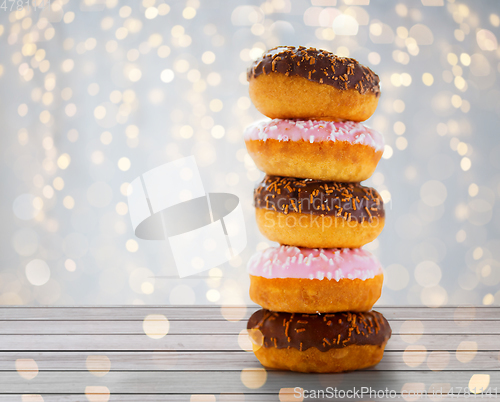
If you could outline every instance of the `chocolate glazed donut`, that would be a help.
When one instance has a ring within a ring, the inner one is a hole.
[[[358,183],[348,183],[330,182],[308,179],[300,179],[276,176],[266,176],[254,191],[254,199],[257,223],[261,233],[271,240],[284,244],[312,248],[355,248],[360,247],[376,238],[382,230],[385,222],[385,213],[381,197],[375,189],[362,186]]]
[[[362,65],[356,59],[340,57],[324,50],[318,50],[313,48],[297,47],[277,47],[269,50],[259,59],[255,61],[248,71],[248,81],[263,74],[278,73],[287,76],[297,76],[305,78],[312,82],[329,85],[341,90],[355,89],[361,94],[373,93],[378,98],[380,94],[379,77],[370,69]]]
[[[381,360],[385,346],[391,335],[391,328],[386,319],[379,312],[354,313],[348,312],[328,314],[306,314],[275,312],[267,310],[257,310],[249,320],[247,326],[253,345],[254,352],[259,360],[264,366],[305,372],[333,372],[346,371],[364,368],[376,364]]]
[[[302,47],[296,47],[277,47],[265,52],[260,59],[256,60],[248,71],[249,90],[251,99],[258,110],[267,116],[273,118],[292,118],[345,120],[362,121],[368,119],[376,109],[380,93],[379,78],[373,71],[351,58],[343,58],[326,51]]]

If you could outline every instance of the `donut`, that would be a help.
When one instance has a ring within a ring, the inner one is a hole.
[[[358,248],[375,239],[383,229],[385,221],[385,213],[381,197],[375,189],[363,186],[358,183],[329,182],[310,179],[303,179],[275,176],[266,176],[260,184],[254,189],[254,204],[256,208],[256,218],[258,227],[262,234],[272,241],[287,245],[310,248]]]
[[[319,373],[348,371],[360,369],[375,365],[382,359],[385,346],[391,335],[391,329],[386,319],[379,313],[374,311],[361,313],[346,312],[321,314],[308,314],[277,312],[272,312],[268,310],[258,310],[250,318],[247,324],[248,332],[253,345],[253,351],[262,365],[272,368],[303,372],[314,372]]]
[[[291,246],[269,247],[253,255],[246,266],[250,277],[250,299],[267,310],[295,313],[325,313],[347,311],[359,312],[370,310],[381,295],[383,276],[381,264],[371,253],[362,249],[310,249]]]
[[[382,135],[376,131],[356,122],[337,122],[321,120],[304,120],[274,119],[257,122],[247,127],[244,132],[244,138],[248,152],[259,169],[270,175],[287,176],[292,177],[345,182],[358,182],[368,179],[373,173],[383,153],[384,143]]]
[[[259,111],[270,118],[291,119],[289,118],[363,121],[369,118],[376,109],[380,94],[379,77],[372,71],[354,59],[336,56],[328,51],[302,47],[280,46],[267,51],[248,69],[249,92],[252,102]]]

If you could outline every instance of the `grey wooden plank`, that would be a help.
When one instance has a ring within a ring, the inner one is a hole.
[[[26,335],[30,334],[47,335],[60,335],[64,334],[73,335],[107,335],[116,334],[139,335],[144,334],[142,321],[65,321],[25,320],[23,321],[0,321],[0,335]],[[409,320],[405,321],[389,320],[393,334],[413,334],[417,333],[428,334],[500,334],[500,321],[462,321],[458,322],[442,321],[429,321]],[[169,334],[226,334],[236,335],[246,327],[246,321],[238,321],[234,322],[226,320],[222,321],[172,321],[170,325]]]
[[[82,351],[95,350],[174,350],[185,351],[190,350],[205,351],[237,351],[241,350],[238,344],[238,337],[233,335],[173,335],[169,334],[160,339],[153,339],[145,335],[0,335],[0,351],[41,351],[56,350],[63,351],[78,350]],[[424,346],[429,350],[456,350],[460,343],[466,341],[473,341],[477,343],[478,350],[498,350],[500,344],[498,335],[471,335],[422,335],[416,343]],[[387,350],[405,350],[410,344],[403,340],[401,336],[393,336],[387,345]]]
[[[200,394],[196,395],[186,394],[159,394],[155,395],[149,394],[118,394],[116,393],[109,395],[109,402],[189,402],[193,401],[202,402],[210,402],[214,401],[223,402],[260,402],[301,401],[301,399],[293,399],[293,392],[281,392],[281,399],[278,393],[270,394],[251,394],[247,393],[227,394]],[[456,395],[444,395],[435,400],[441,402],[455,402],[462,399],[471,401],[478,400],[485,402],[498,402],[500,396],[488,395],[480,395],[460,398]],[[87,402],[88,400],[85,394],[71,395],[65,395],[43,394],[43,402]],[[397,400],[393,397],[377,397],[376,399],[358,398],[335,398],[334,401],[364,401],[375,400],[379,402],[385,402],[398,400],[405,401],[398,395]],[[0,395],[0,402],[22,402],[23,394],[11,394],[9,395]],[[332,398],[327,396],[312,399],[315,401],[332,401]],[[419,400],[432,400],[434,399],[420,399]],[[289,397],[286,400],[285,394]]]
[[[193,401],[202,402],[210,402],[214,401],[223,402],[260,402],[301,401],[301,399],[293,399],[293,392],[281,392],[281,400],[278,393],[270,394],[251,394],[247,393],[227,394],[200,394],[196,395],[184,394],[121,394],[114,393],[109,396],[109,402],[189,402]],[[69,395],[42,394],[43,402],[87,402],[88,400],[85,394]],[[23,394],[11,394],[9,395],[0,395],[0,402],[22,402]],[[485,402],[498,402],[500,397],[492,395],[479,395],[476,397],[470,397],[466,399],[472,401],[476,399]],[[458,394],[454,395],[444,395],[438,399],[433,399],[441,402],[456,402],[458,398]],[[377,399],[370,399],[380,402],[385,402],[398,400],[405,401],[398,394],[398,398],[390,397],[377,397]],[[351,398],[335,398],[334,401],[370,401],[366,397],[360,398],[355,397]],[[332,398],[327,396],[312,399],[315,401],[332,401]],[[287,399],[284,398],[287,394]],[[462,399],[465,399],[462,395]]]
[[[220,393],[276,393],[283,388],[301,387],[305,389],[324,389],[329,386],[344,390],[350,390],[354,387],[371,387],[375,390],[387,389],[399,392],[405,387],[419,387],[411,384],[423,383],[427,389],[431,384],[446,383],[453,387],[467,387],[474,372],[465,371],[443,372],[403,371],[363,371],[340,374],[309,375],[309,374],[274,371],[265,372],[260,369],[241,373],[236,371],[214,372],[180,371],[156,372],[110,372],[103,377],[97,377],[90,373],[49,371],[39,372],[36,377],[28,381],[13,372],[3,372],[0,378],[0,389],[2,394],[15,393],[58,393],[62,394],[75,393],[83,393],[87,386],[106,386],[111,393],[140,394],[171,393],[175,394]],[[500,387],[500,372],[490,371],[481,371],[489,376],[489,386]],[[254,380],[253,385],[260,379],[263,384],[258,388],[249,389],[243,382],[250,377]]]
[[[95,320],[107,321],[112,320],[142,320],[149,314],[163,314],[170,320],[222,320],[226,319],[237,320],[245,320],[260,307],[256,306],[244,306],[224,307],[224,316],[221,312],[221,307],[203,306],[172,306],[168,307],[154,306],[79,307],[0,307],[0,320],[72,320],[76,321]],[[500,320],[500,307],[447,307],[437,308],[415,307],[403,307],[392,306],[374,308],[390,320],[445,320],[449,321],[486,320]]]
[[[388,319],[392,330],[393,334],[469,334],[492,334],[490,335],[500,334],[500,321],[488,320],[464,321],[454,321],[434,320],[430,321],[424,320],[396,320]]]
[[[111,371],[170,371],[174,370],[193,371],[227,371],[240,370],[244,368],[261,368],[260,363],[251,352],[237,351],[229,353],[225,352],[150,352],[146,351],[134,352],[123,351],[99,353],[87,352],[0,352],[0,371],[16,371],[15,363],[17,359],[32,359],[36,361],[39,371],[51,370],[56,371],[87,371],[97,366],[87,365],[87,357],[92,356],[98,356],[98,362],[107,357]],[[443,351],[441,352],[433,352],[432,359],[447,362],[445,370],[449,371],[494,370],[500,370],[499,351],[491,351],[467,352],[472,360],[464,362],[457,360],[455,353]],[[387,350],[382,361],[370,370],[383,371],[414,370],[418,371],[429,370],[426,359],[429,354],[421,351],[405,352]],[[421,362],[417,367],[410,367],[404,362],[410,358],[412,362]]]

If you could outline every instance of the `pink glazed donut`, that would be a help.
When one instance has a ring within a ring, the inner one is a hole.
[[[329,313],[345,311],[361,312],[370,310],[381,294],[383,275],[381,264],[376,257],[369,252],[360,248],[354,249],[313,249],[282,245],[278,247],[271,247],[252,256],[248,263],[247,269],[250,276],[250,297],[254,302],[271,311],[306,313]]]
[[[287,120],[275,119],[256,122],[247,127],[244,132],[244,137],[248,152],[253,159],[259,169],[270,175],[315,179],[328,181],[349,182],[358,182],[368,179],[373,173],[383,153],[384,143],[382,135],[378,132],[359,123],[351,121],[340,122],[316,120]]]

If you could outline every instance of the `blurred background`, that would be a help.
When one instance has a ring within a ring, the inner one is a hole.
[[[383,93],[377,110],[367,124],[383,132],[387,145],[377,171],[365,184],[377,188],[387,204],[386,228],[378,239],[365,247],[380,257],[385,270],[384,291],[378,305],[415,305],[500,304],[500,214],[497,205],[500,194],[499,87],[500,51],[498,44],[500,13],[497,1],[429,0],[388,1],[350,0],[192,0],[182,1],[54,0],[49,3],[22,7],[11,1],[0,9],[0,117],[2,122],[0,171],[1,181],[0,304],[50,305],[135,304],[247,304],[249,280],[244,267],[252,253],[272,245],[258,231],[253,218],[252,189],[263,177],[247,154],[242,137],[244,126],[263,117],[252,105],[247,92],[246,69],[264,50],[279,45],[313,46],[355,58],[380,74]],[[249,241],[246,250],[231,262],[194,277],[178,279],[168,243],[135,239],[129,218],[126,195],[128,183],[151,168],[190,154],[196,157],[206,191],[235,193],[243,204]]]

